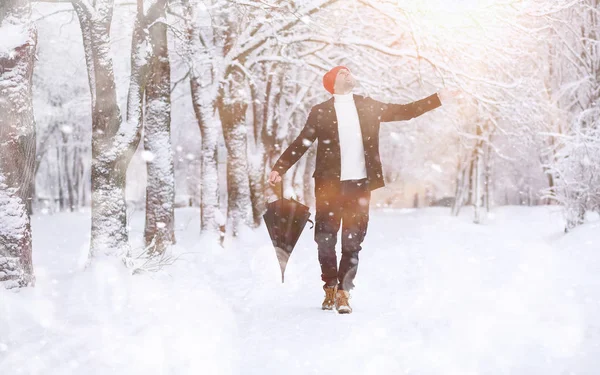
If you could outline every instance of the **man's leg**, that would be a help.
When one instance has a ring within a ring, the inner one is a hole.
[[[339,289],[349,291],[354,287],[353,281],[356,275],[359,261],[359,254],[367,229],[369,217],[369,206],[371,193],[364,180],[342,181],[342,195],[344,203],[342,210],[342,256],[338,273]]]
[[[335,248],[337,240],[337,234],[339,230],[341,218],[341,208],[339,196],[339,185],[332,182],[315,181],[316,214],[315,215],[315,233],[314,237],[318,247],[318,257],[321,267],[322,272],[321,277],[327,286],[336,286],[338,282],[337,260]]]

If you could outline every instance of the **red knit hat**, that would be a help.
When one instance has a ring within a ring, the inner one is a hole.
[[[346,67],[344,66],[336,66],[327,72],[323,77],[323,84],[326,90],[332,94],[334,93],[334,86],[337,75],[339,71],[339,70],[344,69],[350,70]]]

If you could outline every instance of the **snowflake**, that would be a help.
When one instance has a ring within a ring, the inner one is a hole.
[[[151,162],[155,159],[155,155],[151,152],[146,150],[143,150],[141,154],[143,160],[147,162]]]

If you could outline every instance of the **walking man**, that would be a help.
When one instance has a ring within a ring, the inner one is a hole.
[[[269,176],[271,186],[281,181],[281,176],[298,161],[314,141],[318,140],[315,173],[314,171],[316,204],[315,227],[315,239],[318,249],[318,257],[321,267],[321,277],[324,283],[325,297],[321,307],[325,310],[331,310],[335,307],[339,313],[351,313],[352,309],[348,302],[357,270],[361,246],[367,231],[371,191],[384,186],[383,175],[379,152],[379,136],[380,122],[402,121],[412,119],[440,106],[442,102],[457,96],[457,91],[442,90],[438,93],[409,104],[393,104],[380,102],[369,97],[353,94],[356,82],[349,69],[343,66],[336,66],[323,76],[323,84],[326,90],[332,94],[332,98],[313,107],[301,132],[279,158]],[[341,260],[338,268],[335,248],[340,224],[342,228],[341,242]]]

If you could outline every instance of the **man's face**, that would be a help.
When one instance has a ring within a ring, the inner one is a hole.
[[[337,74],[334,86],[334,92],[337,94],[342,94],[350,92],[355,86],[356,82],[353,76],[348,69],[340,69]]]

